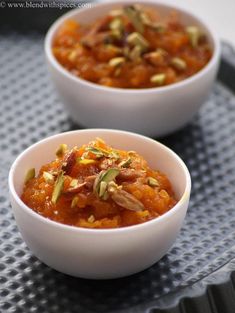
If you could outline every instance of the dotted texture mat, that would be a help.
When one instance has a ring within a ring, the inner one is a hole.
[[[0,192],[0,312],[38,312],[42,313],[59,312],[67,313],[148,312],[151,307],[159,307],[153,312],[181,312],[173,310],[163,310],[166,305],[165,299],[176,299],[180,294],[180,290],[190,289],[195,282],[204,281],[206,277],[223,266],[235,257],[235,203],[235,97],[231,89],[217,81],[209,98],[191,124],[179,132],[162,140],[183,158],[190,170],[193,182],[190,206],[184,225],[174,245],[164,258],[148,270],[130,277],[111,281],[92,281],[74,278],[58,273],[40,262],[27,248],[20,236],[13,217],[8,198],[7,178],[10,165],[20,152],[33,143],[47,136],[76,128],[69,119],[54,91],[47,73],[43,51],[43,36],[33,32],[26,35],[11,31],[0,34]],[[224,56],[235,57],[229,46],[224,46]],[[231,67],[226,68],[230,71],[233,76],[235,70]],[[229,270],[235,269],[234,261]],[[221,68],[222,73],[226,67],[224,63]]]

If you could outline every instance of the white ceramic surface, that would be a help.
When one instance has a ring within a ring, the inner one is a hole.
[[[192,14],[181,9],[176,6],[172,7],[167,5],[162,2],[150,0],[140,0],[139,3],[143,3],[157,8],[160,13],[164,15],[174,8],[181,13],[182,23],[198,25],[207,35],[214,51],[213,56],[209,63],[197,74],[181,82],[171,85],[158,88],[136,90],[104,87],[78,78],[71,74],[59,64],[53,55],[51,49],[54,36],[59,27],[68,19],[73,19],[83,23],[88,23],[105,14],[112,9],[132,2],[133,1],[120,0],[118,1],[110,1],[106,3],[100,3],[90,8],[73,10],[60,18],[52,25],[47,34],[45,41],[45,51],[50,73],[55,86],[66,108],[70,114],[73,120],[83,126],[90,127],[99,127],[123,129],[140,133],[151,136],[160,136],[168,134],[182,127],[189,122],[207,97],[210,91],[217,72],[220,53],[219,43],[216,35],[205,22],[199,19]]]
[[[141,271],[153,264],[165,254],[174,242],[183,222],[187,210],[190,194],[191,182],[189,173],[183,161],[172,151],[160,143],[137,134],[112,130],[91,129],[64,133],[47,138],[33,145],[23,152],[15,161],[10,170],[9,178],[10,198],[15,218],[19,229],[24,240],[33,253],[46,264],[57,270],[67,274],[86,278],[103,279],[120,277]],[[56,149],[60,143],[67,143],[69,147],[79,146],[92,140],[98,136],[117,148],[129,150],[135,150],[145,157],[151,167],[161,170],[169,177],[179,201],[170,211],[158,218],[142,224],[116,229],[88,229],[64,225],[45,218],[36,213],[25,205],[20,198],[26,171],[31,167],[35,167],[37,171],[44,164],[54,159]]]

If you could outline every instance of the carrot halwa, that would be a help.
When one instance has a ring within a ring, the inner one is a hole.
[[[81,147],[75,147],[70,150],[65,144],[61,144],[56,152],[56,159],[48,164],[42,166],[37,176],[35,176],[35,169],[29,169],[25,178],[25,184],[21,198],[25,204],[44,217],[64,224],[88,228],[115,228],[138,224],[155,218],[170,210],[177,203],[169,179],[162,173],[150,168],[144,158],[134,151],[126,151],[114,149],[99,138]]]
[[[171,12],[168,17],[161,17],[157,10],[150,7],[137,5],[129,5],[120,9],[112,10],[105,16],[88,25],[84,25],[74,20],[67,20],[58,31],[53,41],[53,54],[60,64],[76,76],[97,84],[110,87],[127,88],[150,88],[173,84],[193,75],[202,69],[209,61],[212,55],[212,49],[205,35],[196,25],[183,25],[177,12]]]

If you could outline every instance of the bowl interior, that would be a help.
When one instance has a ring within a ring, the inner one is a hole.
[[[215,41],[213,37],[211,32],[208,27],[200,18],[196,17],[191,13],[188,10],[186,11],[182,8],[172,5],[164,4],[160,2],[148,0],[132,1],[121,0],[119,1],[111,1],[107,3],[100,3],[97,5],[82,10],[76,9],[62,16],[51,28],[48,35],[48,39],[50,48],[53,42],[53,39],[59,27],[63,24],[65,20],[69,19],[73,19],[83,24],[88,24],[92,22],[96,19],[104,16],[111,10],[120,8],[124,5],[135,3],[141,3],[146,6],[154,9],[158,11],[163,18],[169,16],[169,12],[176,11],[180,14],[180,19],[184,25],[195,25],[199,27],[206,35],[213,49],[215,48]]]
[[[37,143],[30,147],[18,157],[13,165],[10,176],[10,180],[12,178],[13,187],[19,197],[20,197],[24,183],[25,174],[29,168],[34,167],[38,171],[42,165],[47,163],[55,159],[55,152],[60,143],[66,143],[71,148],[76,145],[80,146],[89,142],[97,137],[104,139],[109,144],[118,149],[130,150],[134,150],[140,154],[143,155],[153,169],[157,169],[165,173],[170,180],[178,200],[182,197],[186,189],[190,192],[190,180],[188,171],[182,160],[172,151],[163,145],[153,140],[143,136],[131,133],[120,131],[116,131],[92,129],[90,130],[83,130],[64,133],[45,139]]]

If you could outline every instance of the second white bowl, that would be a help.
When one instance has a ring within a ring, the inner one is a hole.
[[[87,24],[106,14],[111,10],[134,2],[126,0],[119,0],[100,3],[89,8],[83,9],[75,9],[59,18],[51,27],[48,32],[45,41],[45,51],[50,73],[55,86],[65,106],[73,120],[83,126],[90,127],[98,127],[122,129],[141,133],[150,136],[160,136],[168,134],[182,127],[191,120],[208,95],[215,78],[218,68],[220,52],[220,46],[215,32],[203,21],[195,15],[176,6],[168,5],[161,1],[145,0],[136,1],[158,10],[163,16],[174,10],[179,12],[183,23],[187,25],[196,25],[200,27],[207,36],[213,50],[213,57],[203,69],[193,76],[182,81],[171,85],[157,88],[145,89],[125,89],[104,87],[84,80],[74,76],[57,62],[52,52],[53,40],[57,31],[66,20],[71,19]]]

